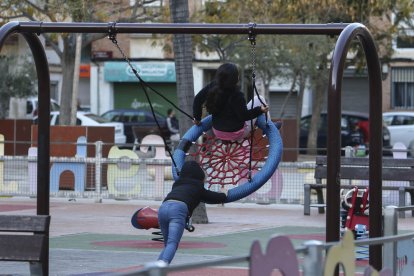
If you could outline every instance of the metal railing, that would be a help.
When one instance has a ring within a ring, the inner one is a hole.
[[[414,232],[398,235],[398,219],[397,212],[403,211],[414,210],[414,206],[408,206],[403,208],[390,206],[385,208],[384,217],[384,237],[359,240],[354,241],[355,246],[383,245],[384,249],[384,267],[390,269],[393,275],[397,275],[398,270],[397,265],[398,260],[397,252],[398,242],[414,239]],[[158,262],[153,262],[146,264],[144,268],[134,272],[118,274],[124,276],[164,276],[171,272],[182,271],[201,268],[226,265],[244,262],[250,263],[251,259],[249,254],[244,256],[240,256],[224,258],[216,260],[212,260],[196,262],[185,264],[167,266]],[[295,249],[296,255],[303,255],[303,260],[302,267],[304,276],[314,276],[323,275],[326,253],[329,248],[338,244],[337,242],[324,243],[316,240],[309,240],[300,247]]]
[[[107,156],[102,149],[113,146],[99,141],[94,143],[86,143],[88,149],[95,153],[95,157],[50,157],[51,167],[55,164],[65,164],[69,166],[75,164],[82,164],[85,171],[84,176],[84,189],[75,191],[73,175],[79,172],[73,167],[72,175],[67,173],[59,175],[59,190],[50,192],[50,197],[85,198],[93,198],[99,201],[106,198],[123,199],[131,199],[158,200],[167,194],[173,182],[171,172],[171,158],[159,159],[153,159],[154,153],[150,151],[144,153],[139,150],[133,151],[138,158],[112,158]],[[314,183],[315,156],[301,156],[301,161],[293,162],[281,162],[272,178],[260,189],[250,196],[244,198],[239,202],[254,202],[264,204],[280,203],[291,204],[303,204],[303,183]],[[3,169],[0,178],[0,195],[17,196],[28,196],[32,197],[37,195],[36,186],[36,174],[37,156],[29,156],[5,155],[0,157],[0,165]],[[398,205],[398,191],[389,191],[383,193],[383,205]],[[366,181],[354,181],[346,184],[363,185],[369,183]],[[159,188],[158,195],[155,187],[158,179]],[[65,143],[61,146],[75,145],[75,143]],[[108,171],[114,176],[108,180]],[[109,189],[107,184],[115,186],[115,189]],[[398,185],[411,185],[407,183],[398,183]],[[163,166],[164,170],[155,169]],[[212,190],[220,188],[212,186]],[[149,144],[145,147],[155,146]],[[296,149],[284,149],[290,151]],[[393,185],[391,182],[385,185]],[[107,183],[112,181],[116,183]]]

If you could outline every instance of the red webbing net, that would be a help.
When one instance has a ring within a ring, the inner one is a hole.
[[[248,180],[249,172],[250,150],[250,135],[242,140],[229,142],[218,139],[212,134],[205,133],[202,137],[203,142],[201,144],[195,143],[195,151],[190,151],[190,155],[194,156],[198,161],[206,173],[209,188],[213,185],[236,185],[243,180]],[[253,146],[251,165],[252,175],[259,170],[262,162],[266,160],[268,152],[267,148],[268,142],[267,137],[262,135],[261,129],[256,129],[254,133]]]

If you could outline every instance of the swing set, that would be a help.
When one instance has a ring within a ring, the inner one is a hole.
[[[210,189],[212,185],[230,185],[237,186],[229,191],[226,203],[236,201],[249,195],[265,184],[276,170],[281,158],[283,147],[279,132],[272,122],[268,122],[267,114],[265,114],[265,123],[262,118],[258,118],[258,126],[261,130],[263,135],[255,135],[256,129],[251,119],[251,134],[241,141],[221,141],[208,133],[212,126],[211,116],[202,121],[200,126],[195,126],[186,132],[173,155],[165,137],[162,136],[166,150],[171,158],[174,179],[178,178],[180,169],[185,161],[186,156],[191,156],[200,163],[207,175],[207,182]],[[158,91],[145,82],[119,45],[117,39],[116,22],[111,22],[108,29],[108,38],[115,46],[137,79],[145,95],[158,128],[161,133],[161,127],[158,121],[148,91],[154,92],[192,121],[193,117],[180,108]],[[256,85],[256,59],[255,55],[256,43],[255,23],[249,23],[248,40],[251,44],[252,74],[252,94],[255,93],[262,105],[265,105],[259,95]],[[254,95],[251,95],[251,109],[254,105]],[[199,137],[203,136],[202,143],[198,143]],[[196,150],[189,150],[193,144]],[[267,142],[264,137],[268,137]]]
[[[380,63],[372,36],[367,28],[360,23],[342,24],[226,24],[162,23],[98,23],[76,22],[16,22],[8,22],[0,28],[0,50],[9,35],[20,33],[26,40],[33,55],[38,78],[39,104],[38,134],[37,215],[50,215],[49,189],[50,141],[50,80],[49,67],[44,48],[37,36],[43,33],[103,33],[111,35],[119,33],[164,34],[235,34],[260,35],[320,35],[339,36],[332,55],[328,91],[328,117],[329,139],[327,161],[328,169],[327,182],[331,184],[327,188],[326,242],[339,241],[340,237],[339,223],[340,219],[340,187],[338,182],[340,170],[340,125],[342,81],[346,58],[351,43],[356,37],[360,42],[366,56],[369,77],[370,131],[372,138],[370,142],[370,174],[369,178],[370,208],[370,217],[377,218],[382,215],[382,193],[380,185],[382,178],[382,89]],[[249,165],[244,165],[234,180],[238,186],[229,191],[229,202],[239,199],[257,190],[271,175],[278,166],[282,145],[277,128],[262,115],[257,119],[257,124],[269,141],[268,156],[259,172],[250,177],[255,168],[253,164],[254,143],[248,144]],[[194,126],[187,131],[173,155],[174,164],[173,169],[175,178],[183,164],[189,148],[197,139],[211,128],[211,117],[205,117],[200,126]],[[369,263],[378,271],[382,266],[382,249],[380,245],[372,245],[369,249]],[[373,238],[382,236],[382,221],[378,219],[369,219],[369,237]],[[214,172],[217,168],[216,163],[221,164],[226,158],[226,152],[237,152],[237,144],[221,146],[224,150],[222,156],[216,157],[219,161],[208,161]],[[49,257],[47,249],[45,261],[42,265],[46,276],[49,271]],[[232,153],[231,161],[224,170],[226,173],[230,171],[236,155]],[[208,154],[216,149],[212,148],[206,151],[202,159],[209,159]],[[247,172],[247,182],[241,185],[242,175]],[[209,174],[210,178],[218,177],[220,182],[220,173]],[[45,247],[49,248],[48,240]],[[218,145],[214,140],[213,145]]]

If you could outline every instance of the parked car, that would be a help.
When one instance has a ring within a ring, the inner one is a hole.
[[[124,133],[124,128],[123,124],[115,122],[111,122],[104,118],[95,114],[89,112],[77,111],[76,118],[76,125],[87,126],[97,126],[114,127],[115,135],[114,140],[115,144],[125,144],[126,140]],[[50,113],[51,117],[50,125],[59,125],[59,111],[54,111]],[[35,123],[37,123],[37,116],[34,120]]]
[[[390,142],[392,147],[397,141],[403,143],[409,151],[409,156],[414,156],[414,112],[384,112],[383,115],[383,119],[388,128],[390,132],[391,138]]]
[[[356,112],[343,111],[341,117],[341,148],[345,147],[351,144],[352,125],[353,126],[357,124],[362,131],[364,135],[364,140],[366,145],[370,144],[369,143],[369,118],[368,114]],[[319,122],[317,142],[318,153],[322,154],[326,153],[327,143],[328,123],[327,112],[322,112]],[[299,147],[301,148],[301,153],[306,153],[307,144],[309,131],[311,120],[311,115],[308,115],[301,118],[300,127]],[[384,123],[383,130],[383,148],[385,149],[384,154],[388,152],[391,147],[390,144],[390,133],[388,129]]]
[[[38,97],[37,96],[33,97],[27,98],[26,107],[26,118],[29,119],[34,119],[38,114],[37,115],[38,109]],[[58,103],[55,100],[51,99],[50,102],[50,111],[59,111],[60,107]]]
[[[170,134],[167,125],[166,121],[166,117],[158,113],[155,113],[156,118],[161,127],[161,133],[155,121],[151,110],[145,109],[116,109],[105,112],[102,116],[112,122],[119,122],[123,123],[124,127],[124,131],[126,138],[127,144],[133,144],[136,138],[139,143],[142,139],[142,138],[149,134],[161,134],[164,138],[168,140]]]

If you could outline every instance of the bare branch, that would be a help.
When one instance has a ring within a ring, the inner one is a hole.
[[[61,60],[63,56],[63,52],[60,49],[57,43],[55,43],[53,39],[47,34],[43,34],[44,37],[47,42],[50,46],[56,53],[59,57]]]

